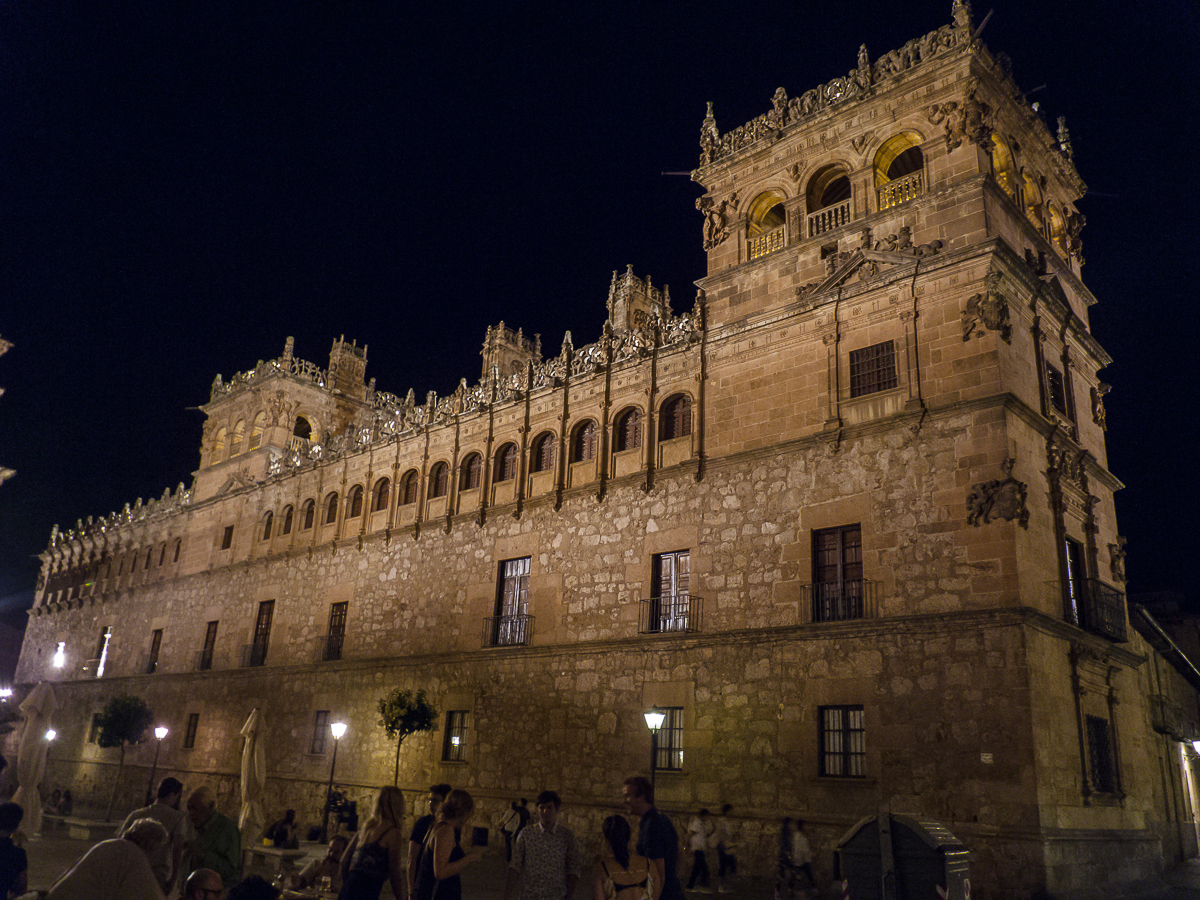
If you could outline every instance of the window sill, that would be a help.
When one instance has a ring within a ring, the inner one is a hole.
[[[810,780],[811,784],[839,784],[865,786],[875,786],[878,782],[877,778],[870,776],[865,777],[847,776],[818,775]]]

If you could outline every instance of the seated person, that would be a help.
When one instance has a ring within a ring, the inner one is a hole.
[[[19,804],[9,802],[0,804],[0,897],[7,898],[11,895],[23,894],[27,887],[27,855],[25,850],[14,845],[12,835],[19,826],[24,814],[23,808]]]
[[[62,797],[58,807],[58,814],[65,817],[72,815],[73,809],[73,799],[70,789],[63,791]]]
[[[311,861],[295,878],[293,887],[298,890],[320,886],[322,877],[330,877],[331,891],[340,891],[341,881],[340,862],[348,844],[348,839],[343,835],[338,834],[330,840],[327,853],[323,859]]]
[[[50,796],[43,807],[43,813],[57,816],[62,797],[62,792],[58,789],[54,789]]]
[[[283,819],[277,821],[269,826],[264,833],[264,838],[271,841],[274,847],[294,849],[299,845],[294,809],[287,809]]]

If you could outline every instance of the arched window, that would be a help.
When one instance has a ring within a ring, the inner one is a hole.
[[[232,457],[237,455],[242,452],[242,444],[245,427],[245,420],[239,419],[235,425],[230,436],[230,445],[229,456]]]
[[[304,440],[311,440],[312,432],[312,427],[308,419],[302,416],[298,416],[295,421],[292,434]]]
[[[850,222],[852,190],[847,169],[837,164],[830,164],[818,170],[809,181],[806,193],[806,201],[808,213],[808,236],[812,237]]]
[[[213,447],[213,461],[220,461],[224,456],[224,452],[226,444],[226,429],[222,427],[217,431]]]
[[[181,539],[177,539],[175,542],[173,554],[173,562],[178,562],[179,560],[181,549]]]
[[[517,463],[517,449],[515,444],[510,442],[504,445],[497,451],[495,463],[494,479],[496,483],[508,481],[516,477]]]
[[[589,420],[578,425],[572,434],[571,447],[571,462],[579,462],[594,459],[596,454],[597,433],[594,421]]]
[[[151,566],[153,547],[147,547],[146,554],[143,569],[148,570]]]
[[[159,568],[164,564],[167,546],[166,543],[162,543],[160,550],[159,559],[157,564]]]
[[[269,511],[264,515],[263,523],[262,540],[266,541],[271,538],[273,523],[274,519],[273,512]]]
[[[1018,202],[1018,195],[1017,170],[1012,153],[1007,143],[997,133],[992,133],[991,158],[993,174],[1000,186],[1014,202]]]
[[[285,506],[283,513],[283,519],[281,531],[281,535],[287,535],[291,533],[293,524],[294,511],[292,505]]]
[[[555,435],[551,432],[544,432],[536,438],[533,444],[531,459],[531,468],[533,472],[551,471],[554,464],[554,449]]]
[[[347,518],[354,518],[362,515],[363,499],[363,489],[361,485],[354,485],[350,491],[347,500]]]
[[[467,456],[461,464],[460,473],[460,490],[471,490],[480,487],[482,472],[482,459],[479,453],[473,452]]]
[[[302,507],[302,529],[305,530],[311,529],[314,525],[315,515],[315,501],[311,499],[305,501]]]
[[[400,481],[398,503],[401,506],[415,503],[417,498],[418,474],[415,469],[410,469],[402,476]]]
[[[439,461],[431,468],[429,476],[429,498],[432,499],[446,496],[448,489],[448,474],[449,468],[447,463],[443,461]]]
[[[786,215],[783,203],[786,198],[778,191],[768,191],[759,195],[750,206],[748,219],[749,259],[755,259],[780,249],[786,244],[786,237],[783,228],[786,222]]]
[[[1058,253],[1065,259],[1068,255],[1064,217],[1054,204],[1047,205],[1049,236],[1051,241]]]
[[[887,140],[877,151],[873,162],[875,186],[878,192],[878,207],[882,210],[904,203],[924,193],[923,175],[924,163],[920,145],[922,138],[914,132],[902,132]]]
[[[326,525],[335,523],[337,518],[337,511],[339,498],[337,492],[332,492],[327,497],[325,504],[325,512],[324,523]]]
[[[389,500],[390,482],[388,478],[384,477],[378,480],[373,491],[372,512],[379,512],[387,509]]]
[[[1022,188],[1025,213],[1030,222],[1041,232],[1043,228],[1043,202],[1042,193],[1036,177],[1027,170],[1022,170]]]
[[[615,448],[618,452],[637,448],[641,446],[641,414],[637,408],[630,408],[620,412],[616,419],[614,431]]]
[[[249,441],[249,450],[257,449],[262,444],[262,437],[266,421],[266,414],[260,411],[254,418]]]
[[[660,436],[662,440],[670,440],[691,434],[691,400],[686,394],[676,394],[665,401],[661,409],[660,428]]]

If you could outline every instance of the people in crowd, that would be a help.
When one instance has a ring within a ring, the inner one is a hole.
[[[187,878],[183,888],[182,900],[217,900],[223,892],[223,883],[220,875],[211,869],[201,868],[191,873]]]
[[[150,857],[170,839],[164,827],[154,819],[144,818],[133,822],[119,838],[102,841],[94,846],[49,889],[46,900],[160,900],[164,897],[151,867]]]
[[[183,849],[188,837],[187,817],[180,809],[183,790],[183,784],[173,777],[166,777],[159,783],[156,802],[130,813],[118,833],[123,834],[136,820],[150,818],[162,824],[169,837],[168,843],[159,849],[151,860],[151,866],[165,896],[169,895],[178,876],[182,860]]]
[[[355,835],[342,859],[341,866],[342,884],[338,900],[377,900],[385,882],[390,882],[395,897],[402,898],[407,884],[406,862],[407,858],[407,843],[401,827],[404,816],[403,794],[398,787],[386,786],[380,789],[371,815],[362,828]]]
[[[439,810],[437,822],[423,851],[417,877],[416,890],[409,900],[433,900],[436,891],[436,900],[461,900],[462,893],[460,875],[462,869],[483,856],[483,847],[464,851],[460,843],[460,834],[469,821],[474,809],[474,800],[466,790],[456,789],[451,791]]]
[[[812,868],[812,851],[804,828],[805,822],[801,819],[796,819],[792,835],[791,860],[793,869],[797,877],[795,882],[800,883],[800,876],[803,876],[802,888],[807,891],[815,886],[815,880]]]
[[[693,864],[686,888],[692,891],[698,880],[703,889],[709,886],[710,873],[707,861],[707,852],[716,830],[715,825],[711,822],[709,810],[702,807],[689,823],[689,849],[693,855]]]
[[[439,783],[430,786],[428,798],[428,813],[418,818],[414,824],[408,845],[407,880],[409,895],[413,895],[422,850],[429,832],[436,822],[436,817],[442,803],[451,790],[450,784]]]
[[[278,900],[281,894],[280,890],[259,875],[250,875],[230,888],[227,900]]]
[[[210,787],[206,785],[195,789],[188,796],[186,803],[187,814],[194,830],[194,835],[187,849],[188,873],[200,868],[211,868],[218,873],[224,883],[233,883],[240,871],[240,834],[236,824],[231,819],[216,811],[215,795]]]
[[[62,791],[56,788],[52,792],[49,798],[43,806],[43,813],[57,816],[62,797]]]
[[[520,823],[520,817],[517,812],[518,802],[514,799],[499,821],[499,828],[504,837],[506,846],[506,863],[511,862],[514,839]]]
[[[625,779],[622,789],[622,796],[628,812],[639,817],[637,852],[649,860],[651,872],[652,900],[683,900],[684,896],[677,869],[679,840],[677,831],[669,818],[654,807],[654,789],[644,776],[631,776]]]
[[[555,791],[547,790],[540,793],[536,800],[538,820],[535,824],[522,830],[516,839],[505,887],[504,900],[509,900],[518,881],[521,882],[521,900],[562,900],[573,897],[581,866],[578,846],[573,831],[556,822],[562,801]]]
[[[65,817],[73,814],[73,798],[72,793],[69,789],[65,789],[58,806],[58,814]]]
[[[26,892],[28,863],[25,849],[15,846],[12,837],[24,817],[24,809],[18,804],[10,802],[0,803],[0,898],[6,900],[11,895],[18,895]]]
[[[278,820],[270,825],[264,832],[265,839],[270,840],[275,847],[284,848],[297,848],[299,844],[296,819],[296,813],[294,809],[287,809],[282,819]]]
[[[733,841],[731,824],[728,817],[733,808],[731,804],[727,803],[722,806],[721,813],[716,822],[716,835],[718,858],[718,884],[719,892],[726,892],[725,877],[736,875],[737,871],[736,847]]]
[[[624,816],[613,815],[606,818],[602,824],[603,846],[593,871],[593,900],[643,900],[649,881],[649,862],[644,856],[630,852],[629,845],[632,830]],[[608,884],[613,886],[609,894]]]
[[[339,834],[334,836],[329,842],[326,855],[321,859],[310,862],[293,880],[293,887],[298,890],[310,888],[320,888],[325,890],[340,891],[341,885],[341,861],[345,854],[349,841],[344,835]],[[322,887],[323,879],[329,879],[328,887]]]

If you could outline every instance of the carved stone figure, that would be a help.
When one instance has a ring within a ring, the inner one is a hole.
[[[783,87],[778,87],[772,98],[772,111],[768,114],[771,122],[775,129],[780,130],[787,124],[788,116],[788,99],[786,91]]]
[[[1078,259],[1081,265],[1083,264],[1082,251],[1082,245],[1080,237],[1082,230],[1086,223],[1084,215],[1077,212],[1067,214],[1066,228],[1067,236],[1067,247],[1069,252]]]
[[[735,191],[731,196],[715,204],[711,196],[706,195],[697,199],[695,207],[705,215],[705,229],[704,250],[710,250],[718,246],[728,238],[730,231],[730,222],[737,199],[737,194]]]
[[[1104,397],[1111,391],[1111,385],[1101,382],[1096,386],[1090,388],[1091,403],[1093,422],[1106,432],[1106,412],[1104,404]]]
[[[1057,141],[1059,149],[1069,161],[1073,161],[1073,147],[1070,138],[1069,132],[1066,125],[1066,116],[1059,116],[1057,122]]]
[[[967,139],[977,145],[984,145],[990,142],[993,129],[991,124],[992,116],[992,109],[988,103],[979,100],[976,96],[977,84],[972,81],[969,86],[963,105],[963,131]]]
[[[713,115],[713,103],[707,102],[707,115],[702,125],[700,142],[701,148],[700,162],[702,166],[713,161],[720,139],[720,134]]]
[[[1107,544],[1110,555],[1110,573],[1113,580],[1122,584],[1126,581],[1125,562],[1126,554],[1125,547],[1127,542],[1123,536],[1118,535],[1115,543]]]
[[[973,333],[976,338],[982,337],[984,329],[999,332],[1002,339],[1007,343],[1011,343],[1011,327],[1007,299],[1000,289],[1001,275],[993,269],[984,277],[985,291],[969,298],[962,314],[963,342],[968,341]]]
[[[976,484],[971,487],[966,502],[968,512],[967,523],[977,527],[981,524],[988,524],[992,519],[1015,520],[1023,528],[1028,528],[1029,512],[1026,505],[1028,485],[1013,478],[1011,473],[1015,465],[1015,459],[1007,458],[1001,467],[1006,478]]]

